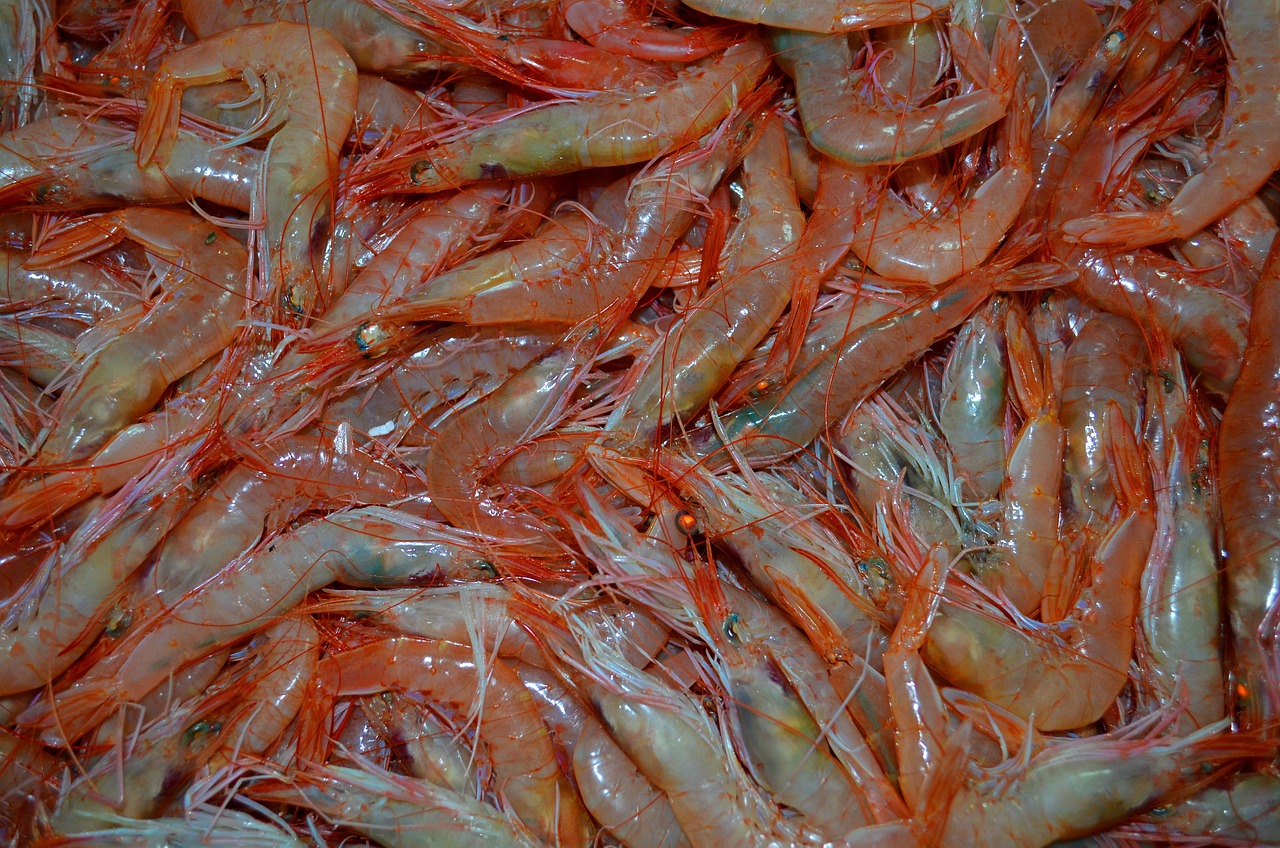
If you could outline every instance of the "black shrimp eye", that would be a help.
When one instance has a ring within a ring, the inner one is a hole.
[[[725,619],[722,625],[722,629],[727,638],[732,642],[738,644],[741,640],[736,628],[741,624],[741,618],[739,614],[735,613],[730,613]]]
[[[358,327],[353,335],[353,340],[360,351],[367,354],[372,349],[387,342],[391,335],[382,325],[372,322],[365,322]]]
[[[131,610],[116,608],[109,615],[105,623],[105,632],[108,637],[114,639],[123,636],[129,629],[133,622],[133,614]]]

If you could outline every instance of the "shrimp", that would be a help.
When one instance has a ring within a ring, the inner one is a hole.
[[[1072,527],[1094,531],[1109,524],[1114,500],[1106,455],[1106,440],[1101,437],[1102,416],[1112,403],[1126,422],[1132,427],[1140,418],[1135,389],[1138,369],[1146,362],[1146,346],[1138,327],[1124,317],[1100,314],[1087,320],[1068,349],[1061,395],[1060,419],[1066,433],[1065,473],[1070,500],[1065,515]]]
[[[1221,634],[1222,622],[1218,555],[1215,534],[1217,505],[1211,470],[1209,434],[1183,368],[1176,362],[1166,363],[1147,380],[1147,443],[1151,445],[1155,469],[1158,526],[1151,557],[1143,576],[1143,606],[1139,613],[1155,675],[1154,685],[1162,703],[1184,703],[1187,710],[1175,719],[1175,727],[1187,733],[1220,720],[1225,714]]]
[[[0,248],[0,292],[7,303],[12,304],[25,301],[35,303],[50,300],[68,304],[77,316],[83,316],[91,321],[114,315],[139,302],[140,294],[135,287],[122,283],[99,267],[83,262],[74,262],[54,268],[33,269],[24,265],[27,257],[14,251]]]
[[[139,166],[169,161],[178,124],[182,91],[187,85],[205,85],[224,81],[239,75],[266,75],[273,85],[273,117],[279,128],[268,143],[263,162],[262,195],[254,198],[253,216],[264,222],[265,231],[259,263],[265,274],[265,287],[290,314],[307,316],[326,307],[331,297],[319,278],[314,256],[330,233],[330,196],[337,177],[338,152],[353,122],[357,83],[355,66],[339,44],[327,32],[293,24],[268,24],[240,28],[188,47],[167,57],[157,70],[139,126],[135,145]]]
[[[678,822],[668,799],[642,773],[596,719],[589,719],[575,745],[572,761],[574,773],[585,804],[604,831],[629,848],[688,848],[689,842]]]
[[[730,47],[735,41],[736,29],[726,25],[695,27],[664,28],[643,17],[623,0],[568,0],[560,5],[565,21],[574,32],[593,45],[625,56],[656,61],[688,62],[697,60]]]
[[[476,753],[466,739],[429,712],[427,708],[407,694],[389,690],[376,695],[359,698],[357,702],[370,723],[392,748],[396,760],[407,773],[440,787],[463,795],[475,793],[478,778]]]
[[[0,696],[42,687],[71,665],[91,644],[82,637],[118,586],[140,565],[191,503],[191,496],[180,489],[169,493],[159,488],[129,504],[97,514],[80,526],[67,542],[47,556],[36,575],[16,598],[9,599],[0,635]]]
[[[376,769],[364,763],[360,769],[327,765],[291,775],[287,782],[255,786],[251,793],[259,799],[309,807],[331,820],[389,848],[534,848],[545,843],[486,803],[472,800],[431,784]]]
[[[671,82],[650,90],[601,95],[584,102],[553,103],[523,111],[477,129],[431,150],[426,159],[418,159],[406,172],[390,177],[384,191],[435,192],[472,182],[540,174],[567,173],[593,167],[638,163],[703,135],[731,113],[744,92],[753,91],[769,65],[764,45],[757,39],[750,38],[731,47],[703,65],[693,67]]]
[[[457,526],[489,535],[500,542],[501,548],[539,556],[563,556],[563,552],[544,523],[507,508],[487,494],[482,483],[488,465],[557,419],[562,413],[572,390],[582,379],[601,341],[598,325],[576,329],[565,341],[516,374],[485,400],[449,416],[438,429],[423,469],[433,504]]]
[[[49,5],[45,0],[6,0],[0,7],[0,105],[0,131],[6,131],[27,124],[41,98],[40,91],[35,84],[38,69],[47,73],[49,68],[41,68],[45,60],[51,58],[41,44],[44,29],[51,24],[52,17]]]
[[[135,135],[105,121],[85,121],[69,116],[56,116],[35,121],[0,138],[0,202],[11,208],[32,208],[50,211],[74,210],[114,203],[139,204],[177,203],[195,197],[243,211],[249,211],[253,187],[261,170],[262,153],[251,149],[226,150],[187,131],[178,131],[166,162],[141,166],[131,145]]]
[[[868,71],[853,71],[853,57],[847,40],[800,32],[774,31],[771,42],[780,65],[795,80],[798,109],[810,144],[820,152],[854,166],[889,165],[931,155],[977,134],[1004,117],[1015,89],[1018,58],[1018,36],[1010,21],[1000,28],[991,62],[988,86],[929,105],[902,110],[874,105],[859,91]],[[965,37],[961,31],[952,27],[952,39]]]
[[[1025,616],[1039,611],[1055,555],[1060,552],[1058,534],[1060,514],[1059,494],[1062,480],[1066,433],[1058,418],[1057,392],[1050,373],[1038,355],[1021,311],[1010,308],[1005,323],[1013,386],[1025,419],[1007,459],[1003,492],[1004,510],[998,543],[1003,567],[997,574],[978,574],[989,587],[1000,590]]]
[[[715,475],[671,457],[666,460],[677,473],[676,483],[699,507],[700,528],[736,554],[755,585],[792,618],[829,662],[838,662],[856,654],[877,665],[884,648],[884,634],[868,611],[870,604],[859,569],[867,566],[864,559],[850,550],[815,521],[798,519],[799,507],[791,507],[786,501],[799,496],[778,479],[760,474],[755,485],[727,474]],[[772,499],[763,501],[760,496],[767,493]]]
[[[1234,775],[1222,784],[1212,786],[1176,803],[1166,803],[1149,811],[1145,817],[1161,832],[1217,840],[1239,840],[1240,844],[1259,845],[1280,843],[1280,778],[1268,773],[1258,772]]]
[[[1002,353],[1005,317],[1008,310],[1008,299],[994,298],[960,330],[946,364],[942,383],[943,394],[937,414],[938,426],[956,460],[965,493],[971,499],[982,501],[992,499],[998,492],[1005,463],[1004,425],[1007,376]]]
[[[1092,585],[1064,628],[1022,620],[1015,626],[970,608],[944,600],[931,625],[925,651],[926,660],[946,678],[1032,722],[1040,730],[1068,730],[1095,722],[1115,699],[1127,681],[1127,671],[1135,634],[1132,623],[1139,606],[1139,580],[1153,541],[1156,524],[1149,484],[1133,436],[1114,403],[1104,417],[1108,457],[1121,501],[1121,517],[1101,539],[1091,557]]]
[[[1224,112],[1222,129],[1213,142],[1205,168],[1189,180],[1166,207],[1157,211],[1102,213],[1066,222],[1062,227],[1067,238],[1087,244],[1117,245],[1129,249],[1190,236],[1220,218],[1254,194],[1280,165],[1280,91],[1271,69],[1272,35],[1280,26],[1280,8],[1268,0],[1228,0],[1220,10],[1230,60],[1228,66],[1232,95]]]
[[[918,0],[906,2],[874,0],[827,0],[805,3],[794,0],[767,0],[763,2],[749,2],[745,0],[696,0],[684,4],[707,14],[740,22],[814,33],[839,33],[930,19],[945,9],[947,4]]]
[[[930,298],[862,327],[813,360],[787,383],[762,393],[746,406],[725,417],[717,428],[703,427],[690,434],[690,447],[696,456],[707,457],[722,450],[726,442],[737,446],[745,456],[753,460],[784,456],[806,446],[832,421],[841,419],[856,402],[870,394],[881,382],[894,374],[960,323],[996,290],[1011,285],[1053,285],[1066,277],[1057,267],[1024,265],[1011,272],[1002,271],[999,264],[989,264],[962,276]]]
[[[724,384],[730,374],[767,333],[784,310],[790,294],[788,280],[803,218],[792,187],[785,138],[779,118],[771,115],[764,118],[756,145],[744,159],[743,241],[724,271],[722,281],[688,310],[685,317],[638,362],[627,382],[634,384],[605,426],[632,445],[648,441],[669,418],[683,419],[695,412]]]
[[[207,38],[251,24],[291,23],[304,25],[325,31],[335,38],[359,70],[369,73],[411,79],[420,74],[455,67],[463,51],[446,42],[432,38],[400,17],[373,5],[363,3],[355,4],[334,0],[304,0],[300,2],[278,3],[244,0],[222,3],[211,3],[200,0],[182,0],[183,19],[200,38]]]
[[[551,742],[531,697],[514,673],[497,659],[480,666],[472,649],[441,641],[396,636],[326,657],[319,666],[309,699],[299,720],[299,760],[323,762],[326,748],[324,725],[336,697],[372,694],[389,689],[420,691],[427,697],[477,721],[479,735],[487,744],[498,792],[524,824],[541,838],[568,848],[585,846],[591,839],[590,819],[555,760]]]
[[[540,648],[516,619],[515,599],[505,585],[489,583],[469,583],[454,587],[337,593],[322,608],[368,615],[374,621],[402,634],[472,646],[489,655],[541,664],[543,660]]]
[[[169,533],[149,570],[122,604],[138,621],[151,617],[147,614],[168,607],[255,546],[260,537],[302,510],[356,503],[363,505],[387,504],[405,497],[409,483],[404,473],[363,453],[312,437],[294,436],[256,451],[222,477]]]
[[[330,516],[269,540],[236,561],[171,608],[134,627],[105,658],[67,688],[33,704],[19,721],[52,739],[77,739],[122,703],[137,699],[165,680],[172,668],[199,658],[260,629],[296,606],[307,594],[338,580],[352,586],[379,587],[428,578],[440,570],[450,570],[481,559],[471,552],[479,542],[429,521],[382,507],[366,507]],[[34,670],[37,681],[47,680],[50,674],[37,666]]]
[[[97,253],[127,238],[145,245],[156,267],[171,266],[182,281],[132,330],[102,345],[78,365],[75,383],[62,395],[56,411],[61,423],[43,443],[37,462],[48,463],[84,458],[155,405],[170,384],[228,345],[235,334],[239,316],[245,311],[247,253],[232,237],[194,216],[165,210],[135,208],[109,213],[48,240],[40,252],[27,261],[28,267],[46,267]]]
[[[168,848],[204,848],[219,844],[265,848],[305,848],[306,844],[282,821],[264,822],[240,811],[216,807],[194,806],[184,811],[183,816],[143,820],[111,815],[104,815],[101,829],[51,839],[44,844],[66,848],[137,848],[141,846],[164,846]]]
[[[1280,546],[1275,538],[1277,491],[1275,456],[1280,446],[1280,434],[1274,408],[1280,395],[1280,348],[1273,332],[1280,289],[1280,246],[1273,246],[1263,274],[1255,285],[1249,341],[1241,371],[1222,416],[1217,457],[1226,560],[1227,610],[1234,658],[1231,689],[1243,727],[1259,729],[1269,726],[1280,711],[1280,673],[1275,660],[1276,616],[1280,609]]]
[[[992,254],[1018,216],[1032,189],[1031,158],[1031,123],[1024,95],[1017,95],[1011,107],[999,166],[971,196],[942,199],[923,215],[877,181],[865,178],[855,199],[864,198],[860,212],[863,223],[856,230],[849,249],[880,275],[896,280],[919,281],[936,287],[984,263]]]

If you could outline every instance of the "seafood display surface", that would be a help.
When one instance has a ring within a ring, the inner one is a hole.
[[[1280,3],[1272,0],[176,0],[0,0],[0,846],[519,848],[906,848],[1280,845],[1280,117]]]

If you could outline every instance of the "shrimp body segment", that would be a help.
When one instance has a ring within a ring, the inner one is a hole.
[[[1280,612],[1280,489],[1276,471],[1280,458],[1280,342],[1274,330],[1280,317],[1280,247],[1273,247],[1263,274],[1255,288],[1249,340],[1244,363],[1222,417],[1218,451],[1222,513],[1227,554],[1227,606],[1234,653],[1233,688],[1244,726],[1258,728],[1271,724],[1280,713],[1280,673],[1276,659],[1277,619]]]

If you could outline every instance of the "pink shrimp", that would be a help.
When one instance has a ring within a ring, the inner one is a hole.
[[[1130,431],[1114,404],[1106,415],[1105,437],[1122,503],[1121,517],[1102,538],[1091,558],[1092,585],[1064,636],[1054,632],[1052,625],[1037,626],[1025,619],[1015,626],[965,606],[944,601],[930,628],[925,655],[930,664],[951,681],[1027,719],[1040,730],[1067,730],[1095,722],[1116,698],[1128,679],[1127,670],[1135,635],[1132,622],[1139,605],[1139,580],[1154,537],[1156,522],[1146,472]]]
[[[1230,0],[1222,5],[1220,13],[1225,33],[1233,93],[1223,117],[1223,128],[1213,143],[1205,168],[1189,180],[1165,209],[1154,211],[1102,213],[1064,223],[1063,230],[1067,237],[1088,244],[1107,244],[1133,248],[1189,236],[1216,220],[1253,195],[1280,165],[1280,99],[1276,77],[1271,69],[1272,35],[1280,26],[1280,10],[1270,0]]]
[[[390,689],[422,692],[429,698],[478,721],[479,735],[487,744],[498,792],[520,819],[542,838],[568,848],[581,848],[590,841],[592,829],[588,814],[557,764],[548,735],[532,700],[515,674],[497,659],[479,666],[472,649],[445,642],[394,636],[324,658],[317,671],[312,694],[300,717],[298,760],[322,762],[328,747],[324,725],[336,697],[375,693]]]
[[[1274,329],[1280,297],[1280,246],[1273,246],[1264,272],[1255,287],[1249,341],[1240,375],[1232,391],[1222,418],[1218,447],[1218,463],[1227,566],[1227,610],[1233,650],[1232,693],[1244,727],[1267,728],[1280,713],[1280,672],[1275,663],[1276,617],[1280,610],[1280,547],[1276,539],[1276,452],[1280,444],[1276,406],[1280,391],[1280,349]]]
[[[142,243],[160,269],[169,264],[181,275],[182,282],[131,331],[104,344],[78,365],[75,383],[62,396],[57,411],[61,422],[42,446],[38,461],[44,463],[83,458],[153,407],[170,384],[228,345],[245,308],[247,253],[232,237],[194,216],[165,210],[134,208],[94,219],[50,239],[39,253],[26,262],[30,268],[54,266],[100,252],[126,238]]]
[[[279,616],[293,609],[308,593],[338,580],[353,586],[379,587],[429,578],[433,573],[480,561],[473,551],[478,541],[426,520],[380,507],[367,507],[333,515],[272,539],[236,561],[171,608],[134,627],[106,657],[62,691],[30,706],[21,721],[52,739],[78,738],[123,703],[140,697],[165,680],[173,668],[199,658],[269,625]],[[37,681],[48,680],[49,672],[37,664],[33,669]]]
[[[275,119],[281,126],[268,142],[263,168],[263,195],[254,199],[254,214],[266,223],[260,264],[266,274],[265,289],[274,296],[270,306],[283,306],[289,314],[306,316],[326,306],[333,295],[319,276],[318,253],[329,234],[331,195],[337,175],[338,153],[352,123],[356,99],[356,70],[345,51],[329,33],[294,24],[267,24],[240,28],[198,43],[168,56],[157,70],[139,126],[136,145],[139,165],[168,162],[177,131],[183,88],[220,82],[245,74],[268,74],[274,82]]]

